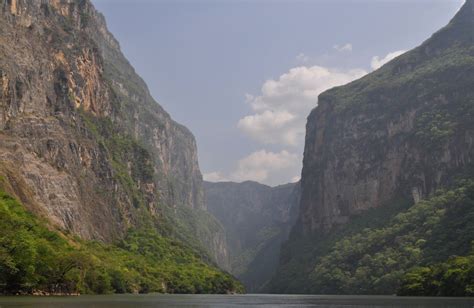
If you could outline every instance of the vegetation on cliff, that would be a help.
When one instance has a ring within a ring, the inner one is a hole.
[[[30,192],[28,200],[18,198],[33,213],[41,212],[49,222],[86,240],[92,239],[109,243],[122,239],[130,228],[139,229],[146,223],[152,226],[162,236],[191,244],[202,256],[209,255],[206,260],[217,260],[216,253],[222,229],[205,210],[203,199],[202,178],[198,165],[196,143],[193,135],[187,128],[175,122],[165,110],[153,99],[146,85],[120,51],[119,43],[108,30],[104,19],[89,0],[77,1],[5,1],[0,12],[0,103],[2,107],[0,121],[0,165],[9,164],[22,185],[6,176],[12,189],[7,190],[13,197],[21,197],[21,189]]]
[[[161,200],[154,194],[145,193],[147,184],[153,183],[160,180],[161,174],[154,172],[151,154],[143,144],[131,136],[126,134],[119,129],[107,118],[96,117],[80,109],[80,114],[90,134],[97,140],[101,147],[107,150],[107,160],[111,163],[115,179],[124,187],[134,207],[128,211],[134,211],[140,219],[132,223],[136,227],[153,225],[157,232],[164,236],[180,241],[197,252],[205,260],[209,263],[217,263],[221,266],[221,255],[216,250],[215,244],[216,238],[223,235],[222,225],[208,212],[199,208],[191,208],[183,205],[173,206],[163,204],[166,200]],[[149,208],[151,203],[154,208]]]
[[[180,243],[159,235],[154,228],[143,228],[139,230],[130,230],[124,239],[114,244],[106,244],[98,242],[81,240],[74,236],[51,230],[44,221],[31,214],[17,201],[4,192],[0,191],[0,275],[0,288],[2,292],[9,294],[42,292],[54,294],[63,293],[86,293],[90,294],[163,292],[170,293],[217,293],[242,292],[243,288],[233,277],[207,264],[194,252]]]
[[[401,286],[398,291],[398,295],[407,296],[474,296],[474,253],[467,256],[452,256],[447,261],[420,267],[416,267],[404,275]]]
[[[284,281],[294,281],[289,285],[290,291],[331,294],[393,294],[398,290],[399,295],[424,295],[465,296],[474,294],[474,273],[472,245],[474,238],[474,180],[462,180],[454,188],[439,190],[435,195],[404,210],[403,205],[393,206],[392,210],[385,208],[375,209],[352,219],[348,224],[328,235],[310,239],[312,245],[306,247],[288,244],[287,248],[303,252],[299,259],[289,263],[280,276],[276,286],[281,292],[285,292]],[[297,273],[305,272],[307,276],[298,278]]]
[[[450,23],[418,47],[407,52],[360,79],[343,86],[328,90],[319,96],[318,107],[313,110],[308,118],[302,177],[302,194],[298,222],[282,251],[279,271],[269,288],[274,293],[394,294],[439,295],[472,295],[471,251],[474,238],[473,168],[474,152],[474,94],[472,85],[474,80],[474,1],[468,0]]]

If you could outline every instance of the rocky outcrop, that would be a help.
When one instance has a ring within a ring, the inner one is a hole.
[[[248,292],[260,292],[276,270],[281,243],[287,238],[290,229],[296,219],[297,207],[299,200],[299,183],[282,185],[276,187],[272,187],[254,182],[249,181],[241,183],[226,182],[216,183],[204,182],[208,211],[217,218],[225,230],[226,244],[230,262],[228,270],[243,282]]]
[[[18,0],[0,0],[0,171],[8,183],[3,185],[13,194],[18,197],[33,211],[45,216],[54,225],[88,239],[112,240],[120,237],[130,227],[137,226],[149,219],[159,226],[163,216],[162,206],[204,209],[202,179],[197,160],[196,142],[188,129],[177,123],[153,100],[145,84],[122,54],[118,43],[108,31],[103,16],[97,12],[88,0],[56,0],[40,1]]]
[[[302,193],[299,220],[296,229],[305,234],[327,231],[334,225],[345,223],[353,215],[371,208],[383,206],[396,198],[405,198],[417,202],[453,180],[453,175],[461,173],[474,162],[474,108],[474,1],[469,0],[451,22],[419,47],[397,58],[378,70],[345,86],[332,89],[320,95],[319,106],[312,111],[308,118],[301,185]]]

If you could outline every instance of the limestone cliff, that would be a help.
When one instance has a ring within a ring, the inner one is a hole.
[[[406,198],[416,202],[425,197],[452,180],[452,175],[463,171],[474,160],[474,116],[472,107],[474,100],[474,5],[472,0],[468,0],[461,10],[450,23],[417,48],[397,58],[376,71],[345,86],[332,89],[320,95],[319,104],[308,117],[302,176],[302,196],[298,228],[307,234],[329,229],[334,225],[346,222],[350,216],[371,208],[383,206],[395,198]]]
[[[471,233],[472,223],[467,209],[472,208],[469,198],[458,197],[467,192],[474,173],[474,0],[468,0],[450,23],[418,47],[396,58],[379,69],[354,82],[328,90],[320,95],[318,105],[308,116],[301,184],[301,198],[298,219],[281,250],[279,267],[269,286],[269,291],[279,293],[352,294],[393,294],[408,270],[429,264],[439,257],[445,262],[451,254],[463,255],[468,251],[474,237]],[[452,201],[445,196],[456,196]]]
[[[118,43],[108,31],[103,16],[97,12],[89,0],[0,0],[0,173],[8,180],[5,189],[20,199],[31,210],[46,217],[51,224],[87,239],[113,240],[121,237],[127,229],[151,221],[163,230],[174,229],[165,217],[182,208],[204,212],[202,179],[197,160],[196,142],[189,130],[174,121],[151,96],[146,85],[122,54]],[[197,239],[205,243],[209,239]]]
[[[275,272],[278,262],[278,258],[282,242],[287,239],[288,233],[296,218],[299,195],[299,183],[289,184],[273,187],[254,182],[249,181],[241,183],[226,182],[216,183],[204,182],[205,193],[208,209],[219,221],[225,230],[227,251],[229,256],[229,271],[242,281],[248,292],[257,292],[262,291],[265,285]]]

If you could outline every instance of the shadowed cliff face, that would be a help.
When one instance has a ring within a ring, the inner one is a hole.
[[[87,0],[56,0],[42,1],[0,0],[0,171],[8,179],[10,192],[20,198],[30,209],[43,214],[55,225],[86,238],[111,240],[121,236],[126,229],[140,224],[144,217],[154,217],[158,222],[163,214],[159,206],[182,207],[204,209],[202,179],[198,166],[196,145],[193,135],[184,127],[176,123],[152,98],[145,84],[121,53],[118,43],[108,31],[104,19]]]
[[[312,111],[308,118],[302,177],[302,194],[298,230],[307,235],[323,230],[329,230],[333,225],[347,222],[350,216],[371,208],[383,206],[396,198],[405,198],[417,202],[451,181],[453,175],[461,172],[474,161],[474,1],[468,0],[462,9],[447,26],[435,34],[419,47],[399,57],[380,69],[350,84],[327,91],[319,96],[319,106]]]
[[[251,181],[240,183],[227,182],[217,183],[204,182],[204,186],[208,209],[219,221],[225,230],[227,249],[230,262],[228,270],[243,282],[248,292],[261,292],[277,268],[281,242],[286,240],[289,232],[297,216],[297,208],[299,201],[299,183],[271,187]]]

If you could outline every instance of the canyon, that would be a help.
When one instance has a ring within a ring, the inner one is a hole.
[[[346,85],[322,92],[307,120],[301,181],[273,187],[255,182],[204,182],[200,171],[195,137],[187,128],[174,120],[151,95],[147,86],[122,53],[120,45],[107,28],[105,19],[88,0],[0,0],[0,227],[0,292],[46,293],[228,293],[243,292],[243,284],[249,293],[378,294],[465,296],[474,294],[471,285],[472,260],[474,183],[474,0],[467,0],[451,22],[420,45],[365,76]],[[73,259],[70,276],[55,272]],[[57,250],[54,260],[37,257]],[[29,252],[21,255],[16,252],[20,246]],[[463,274],[452,279],[452,272]]]

